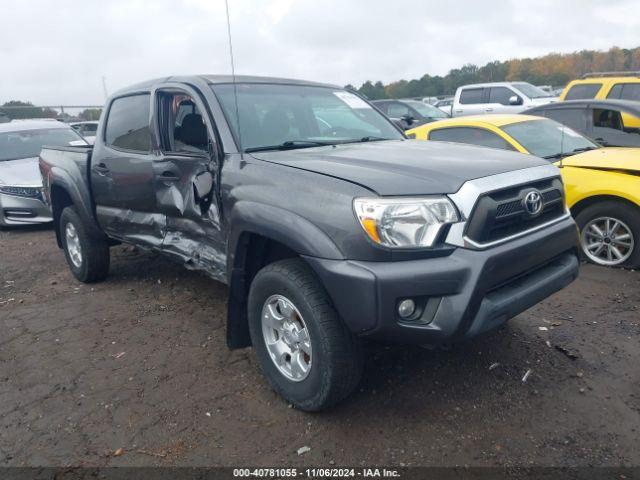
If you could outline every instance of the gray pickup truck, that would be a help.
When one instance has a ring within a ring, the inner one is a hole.
[[[76,279],[85,282],[99,281],[108,274],[110,246],[123,242],[162,253],[229,285],[227,341],[230,348],[254,347],[263,370],[273,387],[288,401],[303,410],[321,410],[347,397],[357,385],[363,368],[362,341],[366,339],[435,345],[465,340],[496,327],[572,282],[578,274],[577,229],[566,208],[558,169],[537,157],[492,149],[433,142],[412,141],[365,99],[337,86],[300,81],[253,77],[192,76],[157,79],[125,89],[109,97],[93,147],[44,148],[39,159],[46,198],[53,212],[57,240]]]

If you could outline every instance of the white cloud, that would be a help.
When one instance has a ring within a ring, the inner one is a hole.
[[[635,0],[610,0],[606,4],[593,0],[484,1],[460,0],[453,2],[409,0],[229,0],[237,73],[282,76],[356,85],[368,79],[388,81],[430,74],[446,74],[448,70],[468,63],[483,64],[492,60],[591,49],[640,46],[640,24]],[[3,1],[0,35],[0,57],[3,67],[0,77],[0,103],[16,98],[40,104],[102,103],[102,78],[104,74],[110,91],[145,79],[174,74],[207,73],[230,73],[224,0],[114,0],[99,2],[72,0],[22,0],[18,2]]]

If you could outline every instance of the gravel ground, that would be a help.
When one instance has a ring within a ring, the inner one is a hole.
[[[53,466],[160,465],[206,466],[401,465],[543,466],[640,465],[640,309],[640,273],[584,266],[580,279],[567,289],[511,321],[506,327],[449,351],[431,351],[415,347],[368,345],[365,375],[358,393],[334,409],[311,415],[291,408],[272,392],[260,373],[252,350],[229,351],[225,345],[226,287],[157,256],[125,247],[113,248],[111,274],[106,281],[89,287],[73,279],[48,227],[0,231],[0,465]],[[297,450],[305,445],[311,450],[299,456]]]

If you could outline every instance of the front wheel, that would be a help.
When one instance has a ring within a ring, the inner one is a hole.
[[[287,259],[270,264],[258,272],[251,285],[248,304],[249,324],[252,342],[263,371],[275,390],[286,400],[302,410],[317,411],[330,407],[345,398],[356,388],[362,374],[363,356],[360,343],[340,320],[325,290],[308,266],[301,259]]]
[[[577,215],[576,222],[580,230],[580,242],[583,255],[589,261],[596,264],[605,266],[634,268],[640,266],[640,209],[621,202],[611,201],[606,201],[589,206]]]
[[[80,281],[86,283],[101,281],[108,275],[110,260],[109,247],[105,238],[91,238],[87,233],[81,219],[73,207],[66,207],[61,214],[59,226],[60,230],[60,237],[67,262],[72,273]]]

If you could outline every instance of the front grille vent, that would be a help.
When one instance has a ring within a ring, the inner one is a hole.
[[[559,178],[539,181],[488,193],[480,197],[470,217],[466,233],[468,238],[480,244],[489,243],[503,239],[531,229],[560,217],[564,214],[564,201],[563,186]],[[525,208],[524,198],[530,191],[538,191],[542,198],[542,211],[536,215],[531,215]]]

